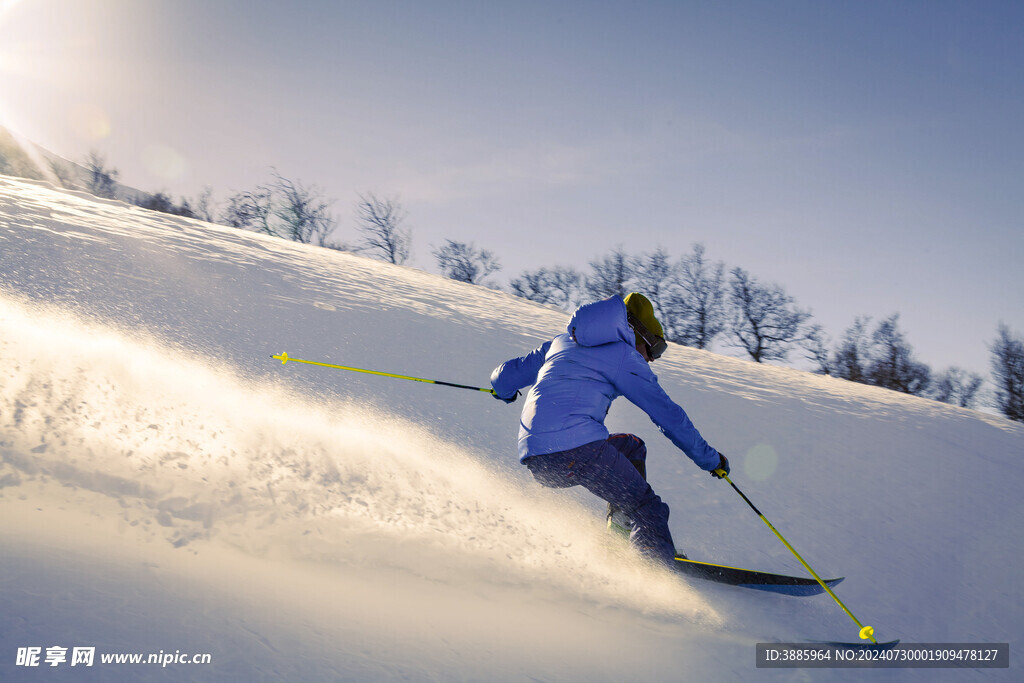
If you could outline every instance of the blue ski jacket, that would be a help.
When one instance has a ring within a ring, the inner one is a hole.
[[[498,397],[509,398],[531,384],[522,412],[518,443],[520,459],[567,450],[609,437],[604,421],[613,400],[622,395],[643,410],[666,437],[702,469],[710,471],[719,466],[720,454],[704,440],[683,409],[665,393],[648,364],[635,347],[635,336],[628,324],[625,303],[618,296],[579,307],[570,320],[566,332],[545,343],[525,356],[508,360],[492,372],[491,385]]]

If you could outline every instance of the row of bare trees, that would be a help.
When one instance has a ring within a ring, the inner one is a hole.
[[[355,207],[355,220],[359,239],[353,243],[338,242],[336,236],[338,223],[330,208],[335,201],[328,199],[317,187],[307,187],[284,177],[275,170],[271,181],[252,190],[235,193],[229,198],[218,222],[234,227],[243,228],[304,243],[346,251],[362,253],[396,265],[406,264],[411,255],[412,233],[405,223],[407,214],[396,197],[380,197],[374,193],[360,194]]]
[[[317,188],[308,188],[282,176],[275,170],[270,181],[251,190],[236,193],[230,197],[223,212],[221,222],[232,227],[246,229],[303,243],[326,246],[335,226],[335,220],[330,212],[330,202],[324,198]]]
[[[711,261],[700,243],[676,260],[664,248],[633,256],[619,247],[589,262],[587,271],[558,265],[520,273],[507,286],[512,294],[569,311],[584,302],[637,291],[645,293],[655,307],[669,341],[705,350],[717,343],[739,349],[755,362],[786,362],[798,352],[820,373],[966,407],[977,405],[984,378],[956,366],[937,374],[916,358],[895,313],[873,324],[869,317],[858,317],[834,345],[809,311],[800,307],[781,285],[760,280],[745,269]],[[332,201],[321,190],[290,180],[274,170],[271,179],[251,190],[233,193],[219,210],[208,187],[198,198],[175,203],[166,194],[143,195],[135,202],[148,209],[206,220],[310,244],[359,253],[393,264],[406,264],[412,253],[412,231],[406,224],[407,213],[398,198],[359,194],[354,213],[358,240],[353,243],[336,242],[337,220],[331,212]],[[990,347],[994,403],[1007,418],[1024,421],[1024,341],[1002,325]],[[431,251],[438,269],[446,278],[499,289],[490,276],[502,269],[496,254],[471,243],[449,239]],[[85,188],[100,197],[115,197],[118,172],[108,167],[102,157],[92,151],[85,161]]]
[[[154,194],[127,189],[118,182],[119,173],[99,152],[92,150],[79,165],[55,160],[50,162],[51,173],[65,188],[86,190],[97,197],[126,200],[146,209],[254,231],[295,241],[347,251],[360,252],[396,264],[404,264],[411,256],[411,230],[405,226],[406,212],[396,197],[380,197],[373,193],[359,195],[355,210],[355,218],[360,240],[350,244],[336,242],[337,220],[331,211],[334,200],[327,197],[322,190],[285,177],[275,169],[271,169],[271,178],[252,189],[232,193],[222,207],[214,200],[212,188],[206,187],[195,199],[183,198],[178,202],[162,190]]]
[[[807,347],[813,340],[821,338],[820,329],[809,324],[811,313],[798,307],[781,286],[761,281],[743,268],[732,268],[727,275],[724,263],[710,261],[702,244],[695,244],[690,253],[674,261],[664,248],[640,255],[630,255],[620,247],[590,262],[587,273],[561,266],[525,272],[510,282],[511,292],[528,299],[569,309],[585,300],[621,296],[631,291],[641,291],[652,301],[663,325],[667,340],[702,349],[708,349],[720,338],[728,345],[740,348],[755,362],[785,361],[795,349]]]
[[[656,308],[668,340],[704,350],[716,342],[741,350],[754,362],[787,361],[798,351],[813,364],[815,372],[971,408],[979,404],[983,377],[955,366],[936,374],[917,358],[899,323],[898,313],[873,323],[870,317],[858,317],[835,345],[807,309],[800,308],[781,285],[760,280],[742,268],[727,269],[723,263],[710,261],[702,244],[695,244],[689,253],[674,261],[663,248],[640,255],[629,255],[620,247],[590,262],[586,273],[562,266],[548,267],[522,273],[510,283],[512,294],[569,310],[583,301],[638,291],[644,292]],[[1024,341],[1002,324],[990,346],[995,404],[1004,415],[1016,420],[1024,420]]]

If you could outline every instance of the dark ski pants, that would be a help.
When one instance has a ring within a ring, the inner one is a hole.
[[[550,488],[564,488],[580,485],[615,507],[620,509],[632,520],[631,543],[643,557],[672,566],[676,552],[668,525],[669,508],[654,492],[642,473],[645,469],[646,448],[642,440],[630,434],[615,434],[608,439],[590,443],[562,452],[528,457],[523,461],[538,482]]]

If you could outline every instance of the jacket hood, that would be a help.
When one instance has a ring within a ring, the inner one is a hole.
[[[627,322],[625,303],[620,297],[614,296],[607,299],[584,305],[575,311],[567,327],[567,331],[580,346],[591,347],[621,341],[633,346],[635,342],[635,337]]]

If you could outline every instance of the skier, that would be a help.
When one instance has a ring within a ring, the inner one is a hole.
[[[684,411],[664,392],[648,365],[667,349],[663,331],[649,300],[635,291],[624,298],[616,296],[581,306],[574,312],[565,332],[524,356],[506,361],[492,372],[491,383],[495,397],[508,403],[515,401],[522,389],[531,385],[521,416],[518,444],[520,459],[540,484],[554,489],[581,485],[609,503],[609,527],[629,527],[631,544],[647,559],[672,565],[677,552],[668,527],[669,509],[646,481],[646,445],[633,434],[610,434],[603,423],[612,401],[621,394],[647,413],[662,432],[701,468],[717,476],[716,470],[730,471],[728,460],[705,441]]]

